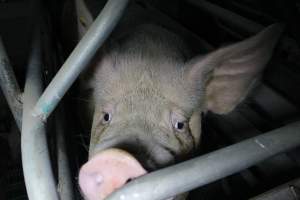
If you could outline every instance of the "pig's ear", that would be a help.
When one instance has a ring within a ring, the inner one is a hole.
[[[225,114],[233,110],[245,97],[253,84],[259,77],[261,73],[271,56],[275,45],[279,37],[283,30],[283,26],[280,24],[275,24],[268,27],[256,35],[243,41],[220,49],[208,54],[204,57],[199,57],[194,59],[190,62],[185,75],[187,79],[189,89],[195,94],[200,95],[205,94],[205,101],[204,99],[205,110],[209,110],[215,113],[221,114]]]
[[[76,5],[77,21],[78,31],[78,35],[80,40],[81,39],[87,31],[93,22],[93,18],[91,13],[88,8],[85,2],[85,0],[77,0],[75,1]]]

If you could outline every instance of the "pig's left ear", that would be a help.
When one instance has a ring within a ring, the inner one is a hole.
[[[194,94],[205,96],[204,102],[205,106],[205,110],[209,110],[215,113],[224,114],[233,110],[246,96],[251,87],[260,75],[264,67],[270,58],[275,45],[283,29],[283,26],[279,24],[275,24],[268,27],[256,35],[246,40],[220,49],[213,52],[204,57],[198,57],[189,62],[185,76],[188,83],[189,90]]]

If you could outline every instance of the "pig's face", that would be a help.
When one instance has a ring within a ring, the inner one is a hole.
[[[199,143],[201,128],[201,113],[209,110],[219,114],[230,112],[236,105],[242,101],[257,78],[270,57],[272,50],[279,35],[280,26],[272,26],[259,34],[243,42],[220,49],[205,56],[197,57],[190,60],[184,44],[176,35],[156,26],[144,26],[136,32],[114,41],[109,47],[104,50],[94,66],[94,71],[89,83],[94,90],[94,97],[95,107],[90,147],[90,161],[82,167],[79,178],[81,188],[87,199],[91,200],[104,198],[115,189],[122,186],[126,181],[150,171],[172,164],[184,158],[195,150]],[[108,178],[106,174],[114,174],[114,168],[123,175]],[[128,155],[122,151],[127,151],[131,155],[127,161],[121,160]],[[110,148],[122,149],[117,151],[105,153]]]
[[[96,65],[93,82],[91,84],[95,86],[94,94],[96,102],[90,149],[90,154],[111,147],[121,148],[133,154],[142,164],[146,169],[151,170],[170,164],[183,157],[196,148],[200,134],[200,128],[196,131],[191,131],[189,124],[191,116],[204,100],[200,97],[198,98],[190,89],[185,76],[185,55],[179,51],[179,44],[181,42],[175,35],[168,33],[169,40],[178,42],[171,44],[165,44],[160,42],[161,39],[165,39],[165,35],[161,36],[161,31],[166,32],[164,29],[157,33],[147,27],[137,33],[124,41],[120,40],[105,53],[100,61]],[[153,34],[145,38],[145,34]]]
[[[191,116],[194,111],[195,107],[199,106],[200,101],[193,101],[195,97],[189,94],[188,88],[184,83],[183,69],[184,63],[180,62],[175,63],[161,60],[157,62],[149,61],[150,58],[123,60],[127,55],[121,56],[119,55],[115,58],[108,57],[107,63],[104,58],[105,67],[99,68],[95,75],[98,78],[96,82],[99,87],[95,91],[97,104],[96,105],[90,150],[91,155],[98,151],[111,147],[115,147],[123,149],[130,152],[141,162],[143,166],[149,170],[153,170],[166,165],[172,163],[196,148],[201,131],[193,132],[190,130],[189,123]],[[117,59],[118,63],[113,62],[115,66],[110,66],[111,59]]]

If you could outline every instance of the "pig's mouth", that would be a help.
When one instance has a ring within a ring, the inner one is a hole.
[[[103,200],[113,192],[131,181],[136,178],[148,173],[142,165],[130,154],[123,150],[114,148],[110,148],[102,151],[96,154],[85,164],[84,164],[80,170],[79,177],[79,182],[80,188],[86,200]],[[175,198],[170,198],[167,200],[171,200]]]
[[[169,160],[168,164],[164,164],[160,162],[155,158],[155,154],[151,148],[146,148],[147,145],[144,144],[143,141],[127,141],[119,143],[118,141],[113,138],[106,138],[108,139],[103,139],[99,144],[95,146],[92,157],[94,157],[94,155],[112,148],[119,149],[124,151],[128,153],[133,156],[148,173],[149,173],[167,166],[167,165],[173,164],[174,164],[176,158],[173,154],[172,157],[173,159]]]

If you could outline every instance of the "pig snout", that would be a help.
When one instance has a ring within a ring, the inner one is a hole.
[[[118,149],[114,148],[109,148],[111,149],[104,150],[96,154],[86,163],[81,167],[79,174],[79,184],[82,192],[87,200],[100,200],[104,199],[114,191],[122,186],[127,182],[134,178],[138,177],[147,173],[140,163],[130,154],[123,150]]]

